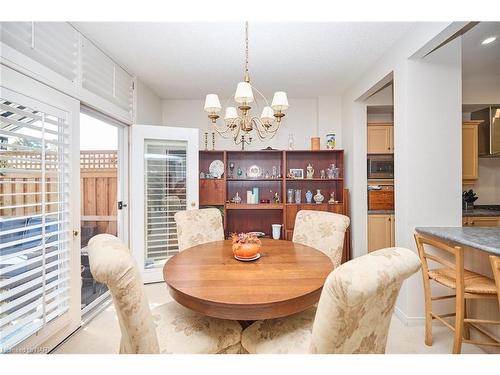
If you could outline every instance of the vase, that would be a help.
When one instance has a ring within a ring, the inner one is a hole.
[[[289,204],[293,203],[294,195],[293,189],[288,189],[287,192],[287,200]]]
[[[295,189],[295,202],[296,204],[300,204],[301,202],[301,190],[297,189],[296,191]]]
[[[317,189],[317,193],[318,194],[314,195],[314,201],[318,204],[322,203],[324,199],[324,197],[321,193],[320,189]]]
[[[308,190],[305,195],[306,199],[307,204],[308,203],[312,203],[313,194],[312,193],[310,190]]]

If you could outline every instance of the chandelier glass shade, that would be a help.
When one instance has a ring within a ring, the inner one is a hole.
[[[223,109],[217,94],[208,94],[205,101],[204,110],[207,112],[213,128],[216,132],[225,138],[232,138],[236,144],[245,143],[249,144],[253,139],[252,134],[255,133],[260,140],[270,139],[274,137],[282,124],[282,120],[285,115],[284,111],[289,108],[287,94],[282,91],[275,92],[273,99],[270,105],[264,95],[256,88],[250,84],[250,78],[248,68],[248,21],[245,24],[245,65],[244,80],[238,83],[236,89],[234,96],[235,106],[226,106],[224,114],[224,125],[221,129],[217,124],[217,120],[221,117],[217,114]],[[261,99],[263,106],[259,116],[252,115],[250,103],[254,103],[258,107]],[[258,94],[259,100],[254,97],[254,91]]]

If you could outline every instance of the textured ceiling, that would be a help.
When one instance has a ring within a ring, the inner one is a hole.
[[[76,22],[74,26],[140,79],[164,99],[201,99],[208,93],[216,93],[223,97],[228,97],[233,94],[237,83],[243,77],[244,47],[244,23],[186,23]],[[368,22],[344,22],[340,23],[250,23],[250,71],[252,84],[269,97],[274,91],[283,90],[291,97],[312,97],[320,95],[334,95],[343,92],[361,74],[412,27],[414,23]]]

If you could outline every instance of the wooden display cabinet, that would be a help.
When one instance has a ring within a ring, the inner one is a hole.
[[[284,151],[276,150],[264,150],[260,151],[200,151],[199,171],[208,174],[210,163],[217,159],[224,162],[225,172],[221,179],[200,179],[200,207],[217,206],[223,210],[225,235],[228,236],[233,232],[261,231],[271,238],[271,224],[283,224],[281,237],[287,240],[291,240],[293,236],[293,231],[297,212],[303,209],[326,211],[348,215],[347,192],[344,188],[344,155],[343,150],[323,150],[317,151],[295,150]],[[259,188],[259,200],[269,200],[269,203],[248,204],[246,191],[255,187]],[[332,164],[339,168],[339,177],[332,179],[320,179],[320,170],[326,170]],[[305,195],[308,189],[315,195],[319,188],[324,198],[323,204],[306,203]],[[301,189],[301,203],[287,203],[287,189]],[[345,241],[343,261],[350,260],[350,229],[347,231]],[[304,179],[287,178],[287,172],[291,169],[304,169]],[[262,175],[255,178],[248,177],[246,173],[250,167],[255,165],[261,168]],[[306,167],[310,162],[314,169],[314,176],[311,180],[306,178]],[[333,191],[338,202],[332,205],[327,203]],[[235,203],[231,201],[238,191],[241,198],[241,203]],[[273,202],[274,192],[278,192],[280,203]],[[233,175],[229,176],[229,163],[234,163]],[[278,174],[272,177],[274,165]],[[237,175],[238,167],[242,170],[243,174]]]

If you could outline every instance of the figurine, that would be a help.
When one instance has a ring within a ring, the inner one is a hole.
[[[336,203],[335,198],[335,192],[331,192],[330,195],[330,199],[328,201],[329,204],[334,204]]]
[[[275,191],[273,198],[273,202],[276,203],[280,203],[280,198],[277,191],[276,193]]]
[[[271,178],[275,179],[276,177],[277,179],[277,168],[278,167],[274,166],[272,168],[272,173]]]
[[[240,177],[243,175],[243,172],[241,168],[239,166],[237,169],[237,176]]]
[[[231,178],[235,177],[233,175],[235,164],[232,162],[230,162],[229,165],[229,176],[227,177]]]
[[[314,200],[317,204],[321,204],[323,202],[324,198],[324,197],[321,193],[320,189],[317,189],[317,193],[318,194],[314,195]]]
[[[205,177],[205,173],[204,172],[200,172],[200,179],[204,179]]]
[[[306,169],[306,178],[308,179],[312,179],[314,175],[314,171],[313,166],[309,163]]]
[[[321,179],[325,179],[326,177],[325,172],[326,171],[322,169],[320,173],[320,177]]]
[[[240,197],[238,192],[236,192],[236,195],[232,198],[232,202],[235,203],[239,204],[240,202],[241,204],[241,199],[242,201],[241,197]]]

